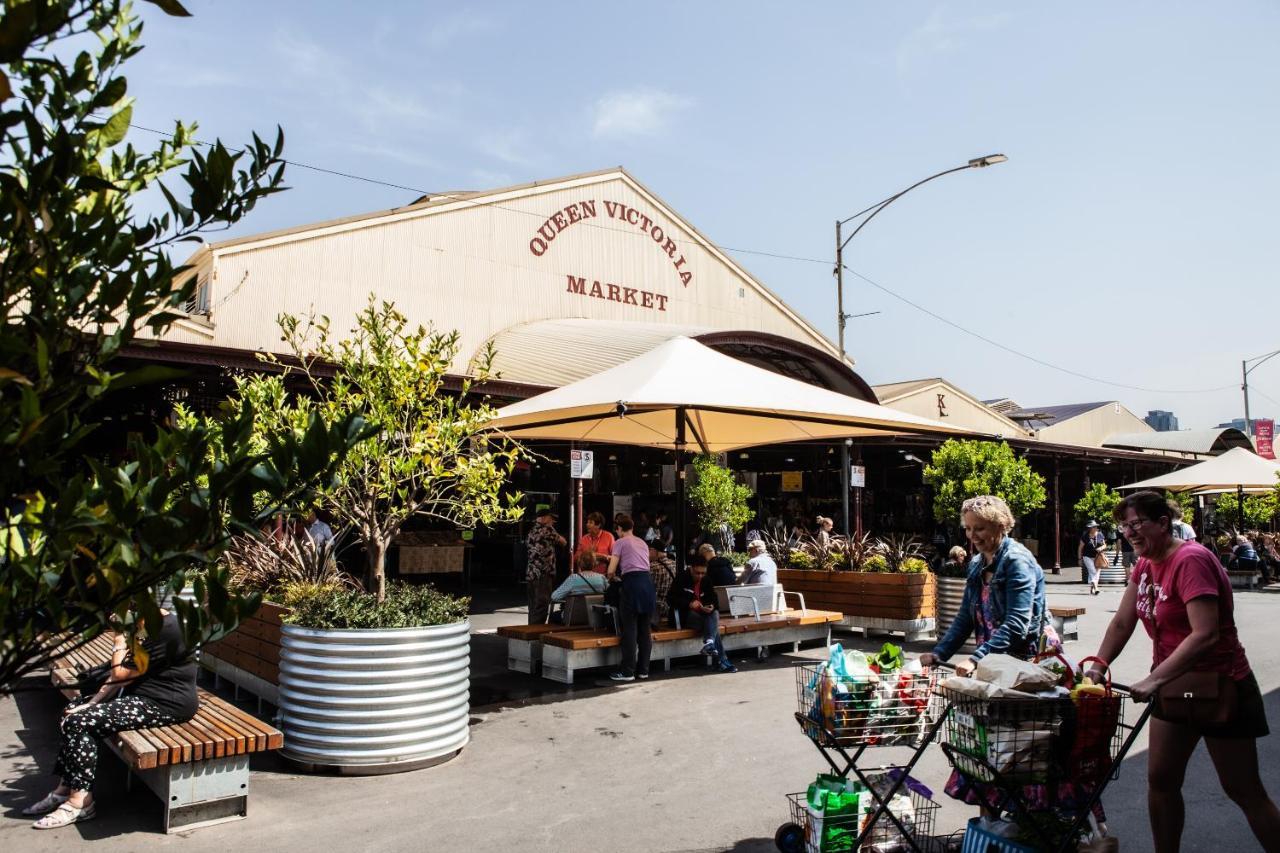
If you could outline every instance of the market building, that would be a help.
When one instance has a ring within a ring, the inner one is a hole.
[[[499,405],[589,376],[652,349],[675,336],[688,336],[728,355],[814,385],[956,425],[982,437],[1001,436],[1027,454],[1054,482],[1055,507],[1067,506],[1078,486],[1160,474],[1177,460],[1152,451],[1103,447],[1104,433],[1136,433],[1151,428],[1117,404],[1093,404],[1075,415],[984,403],[940,378],[870,388],[828,339],[628,173],[619,168],[485,192],[459,192],[423,197],[404,207],[203,245],[186,263],[198,286],[185,314],[159,341],[133,346],[130,357],[188,366],[191,375],[168,390],[168,399],[209,407],[226,395],[228,370],[264,370],[257,354],[280,349],[279,315],[326,315],[335,331],[349,329],[371,295],[394,304],[413,322],[459,333],[460,348],[451,372],[460,383],[474,358],[492,346],[499,378],[483,389]],[[840,517],[841,493],[838,444],[820,442],[737,451],[727,461],[759,494],[759,522],[777,528],[794,518]],[[919,473],[935,440],[901,436],[859,442],[851,450],[867,471],[866,487],[856,491],[856,506],[867,529],[908,531],[929,537],[936,527]],[[670,511],[675,471],[668,453],[623,447],[600,447],[585,510]],[[567,508],[569,447],[540,446],[544,459],[521,472],[515,485],[536,502]],[[511,573],[518,530],[477,539],[477,568]],[[1053,541],[1054,522],[1040,518],[1028,520],[1024,538]],[[1055,549],[1040,552],[1052,565]]]

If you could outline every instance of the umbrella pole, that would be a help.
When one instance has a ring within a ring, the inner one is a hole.
[[[1243,485],[1238,483],[1237,488],[1238,510],[1240,524],[1239,533],[1243,534],[1246,528],[1244,500]]]
[[[676,408],[676,433],[675,454],[677,501],[677,507],[675,533],[677,550],[677,570],[683,570],[686,566],[687,551],[686,530],[686,486],[683,459],[683,450],[685,443],[685,408]]]

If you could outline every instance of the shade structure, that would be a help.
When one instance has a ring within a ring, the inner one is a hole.
[[[1127,490],[1146,489],[1165,490],[1176,492],[1217,492],[1243,490],[1263,490],[1275,487],[1280,480],[1280,464],[1263,458],[1248,450],[1236,447],[1229,450],[1221,455],[1189,467],[1140,482],[1118,487]]]
[[[631,360],[578,381],[500,409],[489,427],[515,438],[620,444],[715,453],[759,445],[901,433],[972,434],[967,431],[804,383],[734,359],[687,337],[677,337]]]

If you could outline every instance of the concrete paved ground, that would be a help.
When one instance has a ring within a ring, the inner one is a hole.
[[[708,675],[692,662],[642,684],[618,687],[588,677],[573,689],[504,671],[504,644],[487,631],[522,618],[522,607],[483,605],[483,601],[515,602],[511,594],[480,596],[473,647],[473,719],[471,744],[449,764],[409,774],[360,779],[296,774],[275,757],[254,757],[249,819],[172,837],[160,834],[159,802],[140,784],[126,794],[113,757],[102,779],[98,820],[55,832],[37,833],[17,814],[19,807],[44,792],[53,759],[58,701],[43,690],[0,701],[0,850],[27,853],[86,848],[114,851],[177,849],[189,851],[446,850],[597,851],[771,851],[773,831],[786,819],[785,793],[804,789],[824,763],[794,722],[794,663],[824,655],[817,647],[744,665],[738,675]],[[1222,794],[1202,746],[1188,774],[1186,850],[1258,849],[1241,815]],[[1261,591],[1236,596],[1243,639],[1263,688],[1273,726],[1280,724],[1280,596]],[[1141,739],[1104,800],[1125,851],[1149,851],[1145,796],[1145,738]],[[1076,657],[1093,651],[1120,596],[1117,589],[1090,598],[1067,571],[1050,587],[1050,602],[1083,604],[1090,611],[1082,621],[1081,641],[1067,647]],[[1122,679],[1135,680],[1147,667],[1150,644],[1138,637],[1117,668]],[[1280,737],[1260,741],[1264,775],[1273,793],[1280,793]],[[937,746],[930,748],[914,775],[940,791],[948,771]],[[939,831],[960,828],[973,810],[940,795]],[[901,760],[903,750],[874,750],[876,759]],[[846,644],[866,649],[880,645],[845,636]]]

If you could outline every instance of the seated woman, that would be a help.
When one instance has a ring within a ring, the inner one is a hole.
[[[580,595],[603,594],[607,584],[606,576],[598,571],[597,555],[590,551],[580,551],[575,558],[574,572],[569,575],[563,583],[551,593],[551,602],[564,602],[569,596]]]
[[[956,577],[966,568],[968,561],[968,555],[966,551],[963,547],[957,545],[950,548],[948,552],[946,561],[942,565],[942,572],[944,576]]]
[[[54,770],[60,784],[40,801],[22,810],[25,815],[45,815],[32,825],[37,829],[54,829],[97,816],[91,791],[95,778],[100,739],[118,732],[186,722],[195,716],[198,706],[196,687],[196,665],[185,645],[176,615],[161,608],[158,630],[143,624],[146,664],[138,667],[122,633],[115,633],[108,677],[95,692],[85,694],[69,703],[61,719],[61,744]]]
[[[699,552],[692,560],[688,568],[684,570],[675,578],[668,598],[671,612],[678,615],[683,626],[701,630],[704,643],[702,654],[715,654],[720,672],[737,672],[736,668],[728,657],[719,634],[719,617],[716,592],[707,575],[706,557]]]

